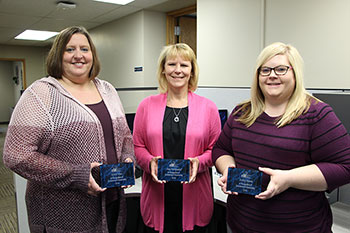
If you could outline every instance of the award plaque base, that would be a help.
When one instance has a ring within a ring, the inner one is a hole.
[[[135,183],[134,174],[133,163],[119,163],[117,164],[104,164],[100,166],[101,186],[103,188],[110,188],[123,186],[134,185]]]
[[[159,159],[158,162],[158,180],[169,181],[178,181],[182,182],[189,181],[190,160],[172,159]]]
[[[256,195],[260,193],[261,193],[262,172],[261,172],[257,170],[251,170],[239,168],[229,168],[228,171],[227,186],[226,190],[228,191],[235,192],[243,194]]]

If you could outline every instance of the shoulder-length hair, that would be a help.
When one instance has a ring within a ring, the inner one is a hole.
[[[276,123],[277,127],[282,127],[290,123],[308,110],[312,99],[318,100],[310,95],[304,88],[303,77],[303,60],[296,48],[291,45],[278,42],[276,42],[264,48],[257,59],[253,81],[251,89],[251,99],[240,104],[241,106],[234,114],[242,111],[242,115],[236,120],[244,124],[248,127],[252,125],[255,121],[263,112],[265,108],[264,96],[259,85],[259,71],[260,67],[273,57],[277,55],[286,55],[294,73],[295,83],[295,88],[289,100],[285,111],[283,115],[279,117]]]
[[[73,26],[67,28],[63,30],[57,35],[49,52],[46,61],[46,67],[48,75],[53,77],[57,79],[61,79],[63,74],[63,55],[65,51],[66,47],[72,36],[77,33],[82,34],[86,37],[89,43],[91,50],[93,58],[93,63],[89,75],[90,78],[95,78],[99,74],[100,70],[100,63],[98,58],[96,49],[90,36],[88,32],[84,27],[80,26]]]
[[[158,66],[157,75],[159,86],[159,90],[162,94],[163,93],[167,92],[168,88],[168,83],[165,76],[164,71],[164,66],[167,59],[171,59],[176,57],[179,55],[183,59],[191,62],[192,67],[191,76],[189,80],[188,89],[193,92],[197,89],[198,81],[198,77],[199,73],[198,66],[195,53],[193,51],[187,44],[181,43],[176,43],[178,44],[169,45],[164,47],[160,54],[159,58],[158,59]]]

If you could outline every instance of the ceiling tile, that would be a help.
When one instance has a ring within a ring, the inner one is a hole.
[[[93,19],[93,21],[102,23],[106,23],[112,21],[116,18],[120,18],[125,16],[136,12],[142,10],[142,8],[135,7],[129,6],[125,6],[121,8],[119,8],[108,13],[100,16]]]
[[[88,29],[93,28],[99,25],[100,24],[92,21],[91,22],[85,21],[66,19],[60,19],[48,18],[44,18],[32,25],[30,29],[37,30],[39,30],[60,31],[70,26],[83,26],[87,28]]]
[[[6,14],[0,13],[0,27],[5,27],[20,28],[24,28],[28,27],[33,24],[37,22],[41,19],[41,17],[29,16],[20,15],[16,15]]]
[[[1,0],[0,3],[0,13],[5,13],[10,14],[32,16],[44,16],[48,14],[56,8],[56,1],[54,0]]]
[[[142,8],[151,7],[168,1],[170,0],[146,0],[148,1],[142,0],[134,0],[136,1],[132,2],[129,4],[128,5]]]
[[[90,21],[95,18],[102,15],[106,14],[112,11],[121,7],[120,5],[110,4],[106,5],[105,3],[101,3],[90,0],[77,0],[73,1],[76,3],[76,8],[63,10],[64,9],[57,8],[49,14],[47,16],[52,18],[65,19],[72,19],[84,21]]]

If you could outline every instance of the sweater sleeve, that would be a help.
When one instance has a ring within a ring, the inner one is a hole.
[[[53,124],[47,107],[45,107],[50,105],[50,96],[46,86],[41,84],[40,88],[29,88],[24,93],[17,104],[12,115],[6,136],[4,147],[3,158],[5,165],[23,177],[31,181],[40,183],[41,185],[56,188],[77,188],[86,191],[90,173],[90,164],[85,164],[75,165],[63,162],[53,158],[45,154],[50,146],[52,136]]]
[[[127,123],[125,118],[123,118],[122,125],[120,132],[123,135],[122,140],[122,153],[121,151],[122,157],[121,159],[123,163],[125,160],[125,159],[129,158],[135,163],[136,163],[136,159],[134,153],[134,148],[133,139],[129,128],[128,127]]]
[[[144,99],[140,104],[136,112],[134,123],[133,137],[135,154],[138,165],[142,168],[142,170],[148,173],[150,173],[150,169],[149,164],[153,156],[149,151],[146,146],[146,133],[145,124],[147,116],[147,107],[148,99]]]
[[[331,191],[336,188],[350,182],[350,138],[345,128],[335,114],[330,106],[319,103],[319,105],[323,105],[323,108],[319,111],[317,111],[318,115],[315,117],[315,121],[312,126],[311,135],[311,161],[316,164],[321,171],[326,180],[328,187],[328,191]]]

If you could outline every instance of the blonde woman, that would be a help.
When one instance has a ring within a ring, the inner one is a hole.
[[[158,62],[158,77],[160,94],[148,97],[141,102],[137,110],[134,125],[134,134],[135,153],[138,163],[144,171],[143,177],[141,199],[141,213],[148,232],[164,232],[168,233],[191,232],[206,232],[206,227],[209,223],[213,212],[213,201],[209,169],[212,165],[211,150],[220,132],[220,121],[217,107],[212,101],[192,93],[197,89],[198,77],[198,68],[195,55],[191,48],[185,44],[168,45],[162,50]],[[190,178],[188,183],[172,182],[165,183],[157,179],[157,164],[159,158],[178,159],[189,159],[191,164],[190,169]]]
[[[257,60],[256,69],[251,90],[251,99],[237,106],[228,120],[213,150],[213,161],[218,171],[223,174],[218,183],[224,192],[229,194],[227,202],[227,219],[229,232],[319,232],[326,233],[331,232],[332,222],[332,213],[324,192],[332,190],[350,181],[350,139],[346,130],[334,113],[330,106],[317,100],[306,92],[303,83],[302,58],[298,52],[293,46],[280,43],[275,43],[268,46],[262,51]],[[244,194],[232,193],[226,189],[228,167],[233,167],[263,171],[262,192],[254,196]]]

